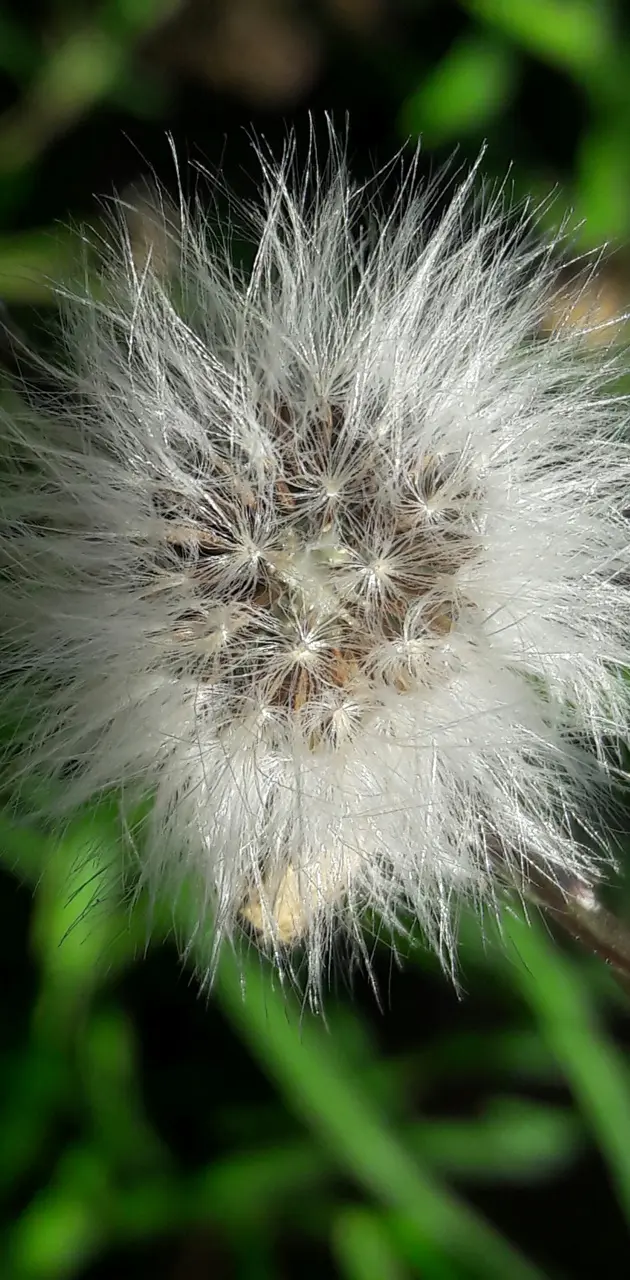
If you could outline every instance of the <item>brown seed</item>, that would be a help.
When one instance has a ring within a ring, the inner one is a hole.
[[[295,497],[292,495],[286,482],[282,479],[277,481],[276,486],[276,490],[280,505],[286,510],[294,509],[296,505]]]

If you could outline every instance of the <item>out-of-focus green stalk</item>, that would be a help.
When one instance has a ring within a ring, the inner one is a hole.
[[[539,921],[506,913],[502,931],[513,948],[515,978],[537,1019],[542,1033],[555,1054],[578,1103],[608,1164],[621,1207],[630,1224],[630,1069],[615,1046],[599,1026],[586,983],[570,959],[546,933]]]
[[[265,969],[257,960],[240,955],[238,961],[226,951],[218,969],[216,992],[225,1012],[257,1059],[279,1085],[287,1103],[333,1153],[340,1166],[382,1205],[403,1215],[431,1250],[437,1245],[449,1255],[477,1268],[484,1279],[541,1280],[541,1273],[489,1225],[435,1179],[406,1149],[345,1065],[323,1023],[300,1011],[293,1000],[273,987]]]

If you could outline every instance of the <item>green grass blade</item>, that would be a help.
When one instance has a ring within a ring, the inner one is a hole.
[[[536,918],[527,923],[522,917],[506,914],[502,929],[516,957],[515,978],[537,1019],[542,1033],[561,1065],[572,1091],[609,1167],[620,1204],[630,1224],[630,1067],[598,1023],[586,981],[571,960],[548,935]]]
[[[485,1279],[510,1276],[511,1280],[540,1280],[541,1273],[481,1218],[442,1185],[407,1151],[348,1069],[322,1023],[300,1012],[293,1001],[274,989],[259,962],[224,954],[218,973],[216,992],[225,1012],[255,1056],[281,1088],[288,1106],[295,1111],[356,1181],[382,1205],[406,1217],[427,1244],[478,1268]]]

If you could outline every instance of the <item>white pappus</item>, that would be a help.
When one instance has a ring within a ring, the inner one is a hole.
[[[13,764],[18,776],[64,777],[64,803],[75,805],[114,787],[128,811],[151,794],[141,873],[153,889],[174,893],[190,878],[199,903],[195,931],[220,941],[246,929],[290,971],[293,944],[301,943],[316,986],[338,929],[363,948],[361,923],[369,910],[394,928],[411,914],[450,964],[459,901],[492,899],[503,883],[524,886],[529,876],[595,875],[606,850],[579,842],[575,820],[597,829],[598,787],[610,785],[609,753],[626,729],[628,702],[623,672],[630,632],[626,507],[630,461],[624,400],[609,390],[615,360],[606,346],[591,352],[575,325],[561,324],[543,338],[540,328],[558,281],[553,248],[539,243],[527,212],[509,225],[501,197],[477,200],[475,172],[460,183],[439,219],[430,198],[403,184],[395,209],[380,208],[375,190],[353,188],[335,141],[323,172],[312,154],[301,180],[292,154],[277,168],[259,152],[263,185],[259,214],[236,208],[256,249],[251,266],[242,269],[196,208],[171,227],[170,264],[134,254],[121,212],[106,263],[90,292],[65,302],[63,396],[5,417],[1,559],[3,572],[1,674],[27,707]]]

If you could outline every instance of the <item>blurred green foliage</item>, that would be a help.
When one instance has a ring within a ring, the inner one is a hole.
[[[237,1276],[289,1274],[279,1264],[283,1235],[290,1231],[327,1244],[341,1276],[512,1277],[533,1280],[552,1273],[528,1260],[454,1186],[526,1187],[561,1175],[597,1141],[621,1207],[630,1222],[630,1065],[603,1028],[617,997],[602,974],[562,953],[536,921],[524,922],[518,910],[504,915],[501,939],[489,925],[483,944],[476,920],[463,929],[464,968],[478,983],[507,985],[510,993],[499,1027],[424,1035],[419,1004],[404,1055],[376,1050],[372,1021],[346,1000],[330,999],[325,1019],[303,1009],[253,953],[223,955],[211,1000],[277,1089],[264,1103],[244,1093],[232,1111],[212,1083],[206,1049],[196,1069],[210,1072],[203,1117],[192,1113],[188,1122],[228,1136],[220,1154],[184,1170],[147,1112],[135,1026],[121,998],[126,970],[142,965],[147,922],[141,903],[130,915],[116,896],[117,834],[115,815],[102,809],[77,820],[61,839],[5,818],[3,849],[7,866],[33,889],[28,945],[36,966],[35,991],[23,1036],[2,1055],[0,1194],[8,1212],[0,1250],[0,1275],[22,1280],[90,1275],[91,1261],[153,1241],[203,1231],[231,1257]],[[482,1075],[483,1101],[472,1114],[438,1114],[434,1098]],[[152,914],[152,947],[160,947],[176,922],[163,906]],[[527,1089],[556,1088],[564,1078],[575,1099],[528,1096]],[[211,1052],[233,1054],[224,1025]],[[200,1100],[186,1094],[170,1100],[177,1114]],[[422,950],[410,949],[409,965],[432,966]],[[128,1274],[115,1263],[101,1274]]]
[[[630,1026],[623,1002],[603,969],[560,948],[535,918],[526,924],[515,905],[497,925],[462,920],[462,977],[468,989],[461,1002],[420,945],[409,945],[404,978],[390,972],[384,946],[375,957],[385,1011],[361,982],[328,997],[324,1017],[303,1009],[253,952],[223,958],[212,995],[197,996],[191,975],[180,970],[171,941],[179,926],[164,904],[121,906],[117,893],[120,850],[115,814],[103,805],[56,834],[41,830],[9,806],[0,816],[0,962],[6,998],[0,1030],[0,1276],[5,1280],[152,1276],[152,1280],[231,1276],[244,1280],[337,1275],[352,1280],[474,1280],[624,1274],[630,1245]],[[468,157],[487,139],[488,168],[502,178],[509,160],[516,194],[561,191],[548,217],[572,204],[583,248],[609,240],[625,250],[630,234],[630,28],[622,7],[588,0],[463,0],[459,6],[407,0],[391,23],[373,2],[365,24],[344,25],[342,4],[311,5],[309,19],[322,56],[321,83],[263,118],[211,81],[191,90],[184,65],[165,62],[164,43],[178,49],[194,4],[167,0],[113,0],[89,6],[58,0],[28,19],[17,6],[0,12],[0,298],[31,320],[54,303],[54,284],[73,275],[84,255],[77,222],[91,207],[95,171],[103,193],[130,176],[116,158],[122,133],[129,135],[140,175],[142,150],[160,149],[165,128],[200,152],[245,115],[266,126],[311,107],[347,107],[357,118],[358,149],[420,137],[438,163],[459,143]],[[199,24],[198,41],[222,39],[218,0],[215,26]],[[364,124],[368,103],[382,112],[373,126]]]

